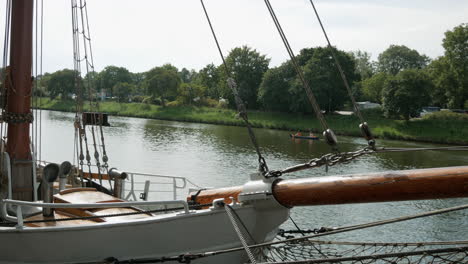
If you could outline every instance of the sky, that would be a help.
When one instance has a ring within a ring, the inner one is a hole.
[[[180,69],[185,68],[198,70],[210,63],[219,65],[221,61],[199,0],[87,0],[88,12],[95,65],[97,72],[109,65],[122,66],[133,72],[142,72],[167,63],[171,63]],[[378,55],[392,44],[405,45],[432,58],[443,55],[442,41],[445,32],[463,23],[468,23],[468,0],[314,0],[316,6],[333,45],[344,51],[368,51],[376,60]],[[270,67],[278,66],[287,60],[288,56],[265,5],[263,0],[204,0],[225,56],[231,49],[244,45],[250,46],[271,59]],[[71,9],[69,0],[44,0],[43,72],[52,72],[65,68],[73,68],[73,52],[71,27]],[[271,0],[272,5],[295,54],[307,47],[324,46],[326,42],[311,6],[309,0]],[[0,49],[3,55],[3,46],[6,0],[0,0]]]

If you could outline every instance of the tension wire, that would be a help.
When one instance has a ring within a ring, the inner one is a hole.
[[[208,23],[210,28],[218,50],[223,63],[224,68],[227,76],[227,82],[228,86],[232,91],[234,95],[235,101],[237,108],[239,117],[243,119],[248,131],[250,139],[255,148],[256,152],[258,156],[259,166],[259,170],[264,176],[268,175],[269,171],[268,167],[264,158],[262,155],[254,133],[251,125],[248,119],[247,112],[246,108],[239,94],[236,83],[232,76],[231,72],[226,62],[218,40],[213,27],[209,16],[205,6],[203,0],[200,0],[202,6]]]
[[[352,102],[354,111],[358,117],[360,121],[360,128],[362,133],[368,142],[369,146],[375,147],[375,140],[367,123],[364,119],[362,114],[357,104],[349,84],[345,74],[338,59],[324,27],[321,20],[317,10],[312,0],[310,0],[313,9],[321,28],[326,40],[328,44],[329,49],[334,60],[337,68],[339,72],[345,87],[346,87],[348,94]]]
[[[298,63],[295,55],[284,32],[278,19],[273,9],[269,0],[264,1],[271,16],[286,49],[290,57],[292,63],[296,71],[305,91],[310,102],[313,108],[317,118],[321,124],[321,125],[324,130],[323,134],[326,141],[332,148],[335,151],[337,151],[337,139],[333,131],[329,127],[323,115],[316,99],[311,89],[309,84],[305,78],[303,72],[300,67]]]

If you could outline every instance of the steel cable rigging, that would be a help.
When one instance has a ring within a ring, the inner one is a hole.
[[[247,111],[242,99],[239,94],[236,83],[232,76],[231,72],[226,62],[218,40],[207,11],[205,6],[203,0],[200,0],[203,9],[212,34],[224,66],[225,72],[227,76],[227,81],[228,87],[232,90],[237,108],[239,117],[242,118],[247,128],[250,139],[255,148],[256,152],[258,156],[259,168],[260,173],[264,176],[268,177],[273,176],[269,170],[265,160],[261,153],[257,140],[252,127],[248,119]]]

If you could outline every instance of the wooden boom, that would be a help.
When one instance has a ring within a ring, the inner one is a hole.
[[[273,185],[272,192],[277,201],[286,207],[356,203],[364,203],[432,199],[468,197],[468,166],[452,167],[395,171],[336,176],[315,177],[299,179],[282,180]],[[215,199],[223,198],[236,197],[242,192],[242,185],[233,187],[200,191],[195,201],[202,204],[210,203]]]

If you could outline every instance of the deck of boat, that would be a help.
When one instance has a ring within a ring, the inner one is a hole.
[[[41,213],[28,218],[24,221],[39,221],[32,223],[26,223],[26,226],[35,227],[58,226],[64,226],[77,225],[92,224],[106,222],[119,222],[150,217],[152,214],[145,213],[112,217],[106,217],[107,215],[137,212],[141,212],[140,209],[133,207],[124,207],[120,208],[88,208],[84,209],[80,208],[59,208],[55,209],[52,216],[45,216]],[[106,203],[125,202],[124,200],[118,199],[112,196],[98,191],[94,188],[73,188],[64,190],[54,196],[54,203],[69,203],[73,204],[94,203]],[[89,219],[82,219],[66,220],[52,221],[56,219],[69,219],[78,218],[81,217],[94,217]]]

